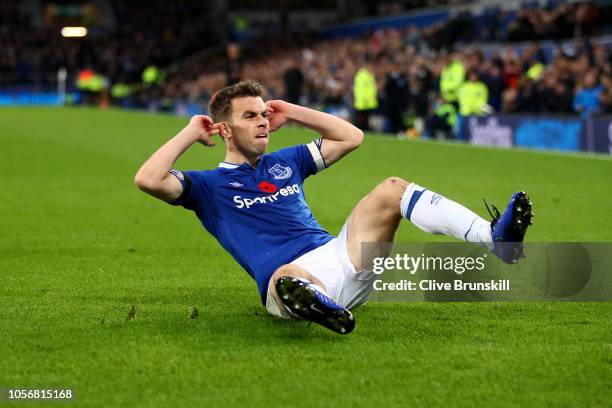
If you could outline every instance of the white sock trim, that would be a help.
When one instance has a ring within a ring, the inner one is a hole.
[[[484,246],[489,246],[491,242],[490,223],[467,208],[434,192],[415,184],[411,184],[405,191],[400,203],[401,215],[423,231],[434,234],[442,234],[453,237],[459,240],[477,243]]]
[[[406,189],[402,197],[400,204],[400,209],[401,213],[404,218],[409,219],[407,212],[412,198],[415,192],[420,192],[424,190],[424,188],[420,186],[415,183],[411,183]]]

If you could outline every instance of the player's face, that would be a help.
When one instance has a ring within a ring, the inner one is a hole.
[[[269,141],[269,123],[267,109],[266,105],[261,97],[240,97],[232,100],[232,112],[229,124],[231,128],[232,141],[237,150],[247,158],[261,156],[265,151]]]

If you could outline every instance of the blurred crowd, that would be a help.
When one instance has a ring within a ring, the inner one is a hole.
[[[54,31],[46,29],[34,29],[32,23],[30,15],[22,10],[17,2],[1,1],[0,6],[0,80],[3,85],[9,85],[15,83],[53,83],[56,79],[58,67],[69,65],[76,65],[80,62],[77,60],[78,44],[64,41]]]
[[[524,3],[520,10],[505,9],[498,5],[486,7],[481,13],[475,14],[468,11],[459,12],[440,22],[429,27],[424,31],[423,36],[429,45],[436,48],[462,43],[487,42],[510,42],[573,38],[597,35],[601,30],[602,22],[610,18],[609,9],[598,7],[594,2],[570,3],[557,0],[549,0],[546,7],[538,6],[538,2]]]
[[[422,30],[412,27],[402,29],[380,29],[360,38],[346,38],[315,42],[299,47],[285,44],[281,47],[255,45],[245,50],[249,57],[234,55],[238,72],[229,77],[222,69],[189,77],[178,74],[168,82],[167,96],[180,95],[179,99],[201,100],[203,105],[216,89],[241,77],[258,79],[267,86],[268,98],[283,98],[320,108],[357,121],[364,128],[370,127],[372,118],[383,117],[384,123],[377,128],[390,132],[402,132],[417,125],[418,131],[451,135],[458,115],[481,115],[494,112],[513,113],[597,114],[612,113],[612,50],[601,44],[594,44],[587,40],[580,15],[591,15],[592,3],[554,5],[549,9],[541,8],[518,12],[519,19],[547,15],[546,20],[555,28],[542,25],[537,28],[553,38],[562,37],[574,38],[569,46],[555,46],[554,52],[544,53],[538,41],[525,44],[477,48],[441,44],[435,35],[441,24]],[[508,23],[508,35],[523,38],[529,31],[521,20]],[[360,100],[366,100],[368,94],[373,95],[374,101],[362,106]],[[555,26],[561,18],[571,23]],[[588,28],[592,34],[600,25]]]
[[[110,0],[116,19],[114,29],[95,24],[86,38],[64,38],[58,35],[59,30],[55,24],[44,24],[40,27],[33,24],[31,13],[25,11],[19,2],[0,1],[0,84],[5,85],[29,83],[35,86],[43,86],[55,83],[58,69],[63,67],[73,74],[86,67],[100,73],[111,83],[122,82],[135,83],[140,81],[143,70],[150,65],[165,66],[193,52],[218,43],[222,40],[213,28],[216,22],[206,2],[192,1],[179,1],[169,5],[163,0]]]
[[[396,133],[415,128],[420,133],[451,135],[458,116],[502,112],[599,114],[612,112],[612,86],[611,49],[586,39],[603,33],[610,16],[610,7],[601,7],[592,2],[570,3],[552,1],[545,7],[533,5],[526,9],[511,11],[492,6],[477,14],[460,12],[426,28],[379,29],[357,38],[322,39],[310,34],[270,34],[241,45],[231,44],[225,48],[212,47],[221,43],[212,13],[197,2],[173,3],[171,7],[161,0],[113,1],[118,29],[79,40],[66,40],[43,29],[35,29],[14,3],[0,1],[0,74],[3,85],[33,79],[35,83],[54,84],[58,67],[66,67],[73,78],[85,68],[101,75],[108,83],[106,100],[117,105],[170,111],[185,114],[204,109],[215,90],[244,78],[256,78],[266,86],[268,98],[283,98],[293,102],[316,107],[356,121],[362,126]],[[571,46],[556,45],[554,52],[544,52],[538,40],[561,40],[571,39]],[[410,2],[376,2],[381,7],[405,6]],[[101,88],[92,90],[82,89],[85,93],[106,95]],[[493,43],[506,45],[477,47],[466,44]],[[514,41],[528,40],[529,44],[509,45]],[[208,51],[193,53],[208,46]]]
[[[376,0],[367,2],[368,8],[368,14],[371,16],[386,16],[408,12],[417,9],[441,7],[448,7],[466,4],[469,3],[469,0]]]

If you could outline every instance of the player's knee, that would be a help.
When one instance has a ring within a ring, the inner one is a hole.
[[[406,188],[410,183],[407,181],[399,177],[392,176],[387,178],[381,183],[381,184],[385,186],[389,189],[395,190],[399,190],[400,189],[405,190]]]
[[[285,264],[276,269],[272,276],[272,280],[275,281],[279,278],[283,276],[292,276],[292,273],[294,270],[295,265],[289,264]]]
[[[395,209],[396,205],[401,199],[406,189],[410,183],[402,178],[396,177],[389,177],[379,184],[375,190],[375,195],[381,206],[388,206]]]
[[[276,285],[276,282],[282,277],[287,276],[291,277],[304,279],[317,285],[325,290],[327,290],[324,284],[315,276],[300,266],[293,264],[284,264],[275,270],[275,271],[271,277],[269,285]]]
[[[285,276],[298,277],[303,277],[307,278],[308,272],[299,266],[294,264],[284,264],[275,270],[270,280],[275,284],[277,280],[281,277]]]

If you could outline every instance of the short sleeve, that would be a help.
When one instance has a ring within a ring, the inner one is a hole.
[[[322,139],[317,139],[307,144],[292,146],[275,152],[275,155],[284,160],[295,164],[299,171],[302,179],[306,179],[308,176],[313,175],[326,168],[327,167],[320,151]]]
[[[194,171],[181,171],[173,169],[169,172],[179,180],[183,188],[181,195],[175,200],[168,202],[170,204],[176,206],[182,206],[187,209],[196,210],[198,206],[198,200],[197,193],[201,188],[199,180]]]

